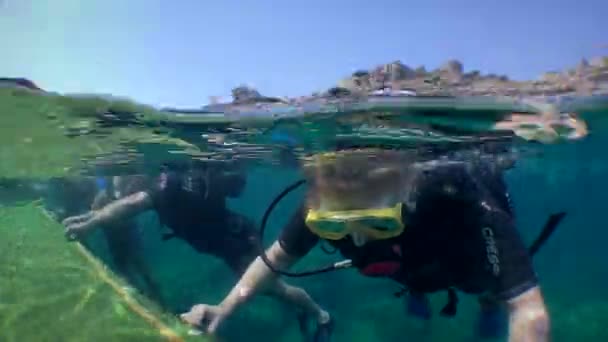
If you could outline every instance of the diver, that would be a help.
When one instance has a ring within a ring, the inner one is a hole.
[[[182,239],[198,252],[214,256],[223,260],[239,277],[257,256],[260,248],[257,230],[249,219],[228,209],[225,198],[240,196],[245,186],[246,181],[245,174],[239,169],[225,163],[166,163],[160,174],[148,188],[118,199],[99,209],[93,210],[85,214],[67,218],[62,222],[66,227],[65,233],[69,239],[79,238],[96,228],[118,221],[123,221],[147,210],[154,210],[158,215],[161,224],[171,230],[163,239],[177,238]],[[321,309],[304,290],[279,281],[263,293],[276,297],[289,305],[298,307],[298,318],[301,322],[306,318],[325,319],[329,314]]]
[[[306,199],[275,242],[250,265],[236,285],[218,305],[198,304],[182,317],[189,323],[198,325],[212,334],[237,309],[263,288],[274,285],[279,274],[296,275],[285,270],[300,260],[322,239],[337,248],[346,259],[315,273],[354,266],[365,276],[390,278],[401,284],[410,298],[410,311],[422,316],[428,315],[425,300],[427,294],[446,290],[450,301],[442,311],[443,316],[455,315],[456,291],[478,296],[482,309],[482,316],[490,312],[490,316],[479,320],[480,324],[493,324],[500,320],[497,310],[505,308],[504,325],[508,331],[509,341],[548,341],[550,327],[549,318],[530,255],[515,226],[513,209],[503,177],[504,168],[480,159],[443,158],[419,161],[405,151],[361,148],[343,150],[333,153],[317,155],[303,167],[309,187]],[[333,325],[333,317],[325,321],[316,341],[329,341]],[[312,270],[299,275],[314,274]]]

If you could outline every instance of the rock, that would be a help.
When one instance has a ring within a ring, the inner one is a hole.
[[[416,72],[404,64],[400,61],[395,61],[390,63],[378,66],[370,71],[361,70],[354,73],[348,78],[338,82],[339,87],[356,91],[368,91],[374,89],[379,89],[396,84],[401,81],[416,78]]]
[[[338,82],[338,87],[353,90],[364,91],[372,88],[371,80],[369,73],[367,75],[355,76],[342,80]]]
[[[339,97],[348,96],[352,94],[352,93],[349,89],[340,87],[332,87],[334,88],[330,88],[327,92],[327,96],[334,97]]]
[[[562,76],[557,72],[555,71],[550,71],[552,72],[547,72],[542,75],[541,78],[542,81],[548,83],[554,83],[559,82]]]
[[[246,85],[242,85],[232,89],[232,95],[233,99],[232,104],[241,104],[264,103],[285,103],[290,101],[283,99],[275,97],[269,97],[261,95],[255,88]]]
[[[440,69],[440,70],[449,72],[457,74],[462,74],[463,72],[463,66],[461,62],[457,60],[451,59],[453,60],[448,60]]]
[[[480,78],[481,73],[477,70],[476,70],[466,73],[463,75],[463,79],[473,81]]]
[[[405,65],[400,61],[395,61],[389,64],[384,65],[384,70],[388,75],[388,81],[393,82],[400,81],[416,77],[415,76],[415,72],[409,67]]]
[[[589,81],[590,80],[596,82],[608,83],[608,70],[606,71],[599,71],[599,70],[588,76]]]
[[[354,72],[352,75],[353,79],[354,78],[368,77],[369,76],[369,72],[366,70],[361,70]]]
[[[608,95],[608,58],[602,57],[596,57],[589,62],[583,58],[574,68],[544,73],[539,80],[520,81],[511,81],[506,75],[484,74],[476,70],[464,74],[462,62],[455,60],[449,60],[437,70],[427,71],[424,66],[420,66],[413,70],[398,61],[375,67],[369,71],[359,70],[348,78],[338,82],[339,87],[355,93],[367,92],[383,88],[391,88],[395,90],[411,90],[421,95],[486,96],[540,96],[602,94]]]
[[[595,57],[594,58],[593,57],[589,63],[590,65],[591,66],[595,68],[608,68],[608,57]]]
[[[425,67],[423,66],[418,66],[414,71],[415,77],[423,77],[427,75],[427,72]]]
[[[590,66],[589,62],[584,58],[579,62],[579,63],[576,68],[576,73],[579,74],[584,74],[585,72]]]
[[[28,79],[24,78],[16,78],[0,77],[0,87],[8,87],[21,88],[25,88],[36,91],[43,91],[42,89],[38,87],[35,83]]]
[[[462,80],[463,74],[463,66],[461,62],[457,60],[449,60],[440,68],[440,72],[445,75],[448,79],[448,81],[454,82],[458,82]]]
[[[255,102],[255,100],[262,98],[261,94],[255,89],[246,85],[242,85],[232,89],[233,103],[242,103]]]

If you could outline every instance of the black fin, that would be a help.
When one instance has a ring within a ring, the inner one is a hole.
[[[333,334],[334,324],[333,318],[329,318],[331,320],[326,323],[322,324],[318,324],[317,329],[315,333],[313,338],[313,342],[330,342]]]
[[[550,237],[566,215],[566,212],[561,212],[550,215],[545,224],[543,228],[538,236],[529,247],[529,255],[534,256],[538,251],[545,243],[548,239]]]
[[[306,342],[312,341],[313,338],[309,328],[309,318],[306,314],[302,312],[298,312],[297,315],[298,326],[301,333],[303,337],[303,340]]]
[[[459,301],[456,291],[451,288],[447,290],[448,296],[448,301],[441,311],[441,315],[445,317],[453,317],[456,315],[457,311],[457,305]]]

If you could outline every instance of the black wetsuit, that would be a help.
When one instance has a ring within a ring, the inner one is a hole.
[[[416,178],[408,199],[404,200],[406,209],[403,216],[406,227],[404,233],[395,238],[370,242],[362,247],[356,247],[350,237],[337,241],[329,241],[364,274],[393,278],[413,292],[426,293],[453,288],[475,294],[489,293],[502,300],[510,299],[537,285],[537,279],[527,250],[516,228],[507,190],[501,174],[483,166],[461,163],[434,167],[420,173]],[[319,238],[308,230],[303,219],[304,212],[300,209],[278,239],[285,251],[294,256],[303,256],[315,246]]]
[[[210,168],[200,169],[176,170],[166,170],[159,176],[158,181],[150,191],[156,211],[162,224],[172,230],[168,236],[182,239],[199,252],[216,256],[222,259],[238,274],[242,273],[258,254],[258,236],[254,224],[247,218],[228,209],[226,205],[226,197],[235,197],[239,195],[245,184],[245,175],[220,168]]]

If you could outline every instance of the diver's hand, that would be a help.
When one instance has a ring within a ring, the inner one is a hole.
[[[191,325],[202,329],[209,334],[215,333],[220,324],[228,317],[228,313],[226,309],[220,305],[215,305],[197,304],[192,307],[189,312],[180,315],[180,318],[185,322]]]
[[[93,228],[93,219],[96,214],[92,211],[85,214],[76,216],[69,217],[63,220],[62,223],[65,227],[65,233],[66,237],[70,240],[74,240],[83,235],[87,232]]]

